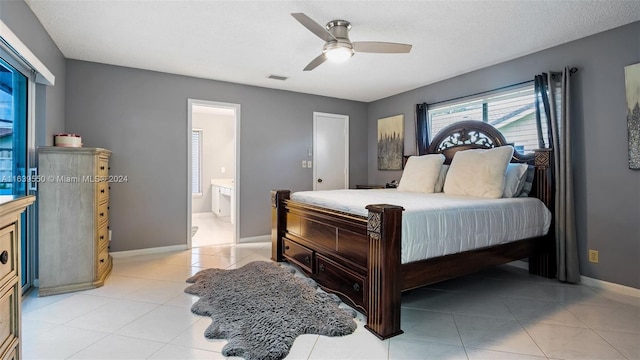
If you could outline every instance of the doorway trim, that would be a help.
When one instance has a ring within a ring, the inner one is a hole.
[[[234,110],[235,120],[234,132],[235,140],[235,174],[234,199],[235,205],[234,244],[239,243],[240,215],[240,193],[239,189],[240,179],[240,130],[241,108],[240,104],[194,99],[188,99],[188,115],[186,132],[185,136],[187,139],[187,180],[186,184],[187,204],[187,226],[186,230],[187,244],[187,249],[192,249],[192,238],[191,234],[192,222],[192,191],[191,187],[192,179],[192,165],[191,161],[192,153],[192,123],[193,107],[198,106],[222,108]]]
[[[344,130],[345,150],[344,157],[345,155],[344,182],[344,188],[349,189],[349,157],[350,153],[349,148],[349,117],[348,115],[319,112],[313,112],[313,161],[317,162],[318,156],[317,141],[316,141],[318,117],[326,117],[344,120]],[[317,184],[316,180],[318,177],[317,170],[318,168],[317,163],[313,166],[313,177],[312,181],[313,191],[317,190]]]

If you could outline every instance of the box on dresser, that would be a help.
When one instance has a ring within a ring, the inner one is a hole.
[[[109,237],[109,159],[111,154],[109,150],[96,148],[40,147],[38,151],[39,176],[42,180],[38,185],[39,237],[39,296],[43,296],[87,289],[102,286],[112,269],[112,258],[108,255]]]

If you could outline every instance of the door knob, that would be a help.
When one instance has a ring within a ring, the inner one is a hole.
[[[318,183],[322,183],[323,180],[320,178],[318,178],[317,181]]]

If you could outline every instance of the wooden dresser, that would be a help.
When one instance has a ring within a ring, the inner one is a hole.
[[[0,359],[6,360],[11,359],[21,359],[21,344],[20,340],[21,328],[21,251],[20,216],[27,206],[36,201],[34,196],[17,197],[11,196],[0,196]]]
[[[40,147],[38,151],[39,175],[42,180],[38,186],[39,240],[39,296],[43,296],[87,289],[102,286],[111,271],[112,260],[108,253],[109,236],[109,159],[111,152],[105,149],[93,148]]]

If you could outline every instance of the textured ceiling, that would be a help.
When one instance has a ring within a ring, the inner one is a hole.
[[[611,0],[577,0],[418,1],[177,1],[121,1],[26,0],[64,55],[69,58],[286,90],[369,102],[405,91],[640,20],[640,1]],[[385,41],[414,44],[410,54],[379,54],[357,53],[345,64],[325,63],[309,73],[301,70],[322,51],[323,42],[290,16],[294,12],[303,12],[322,25],[333,19],[343,19],[352,22],[351,41]],[[272,74],[289,77],[285,82],[267,79]]]

